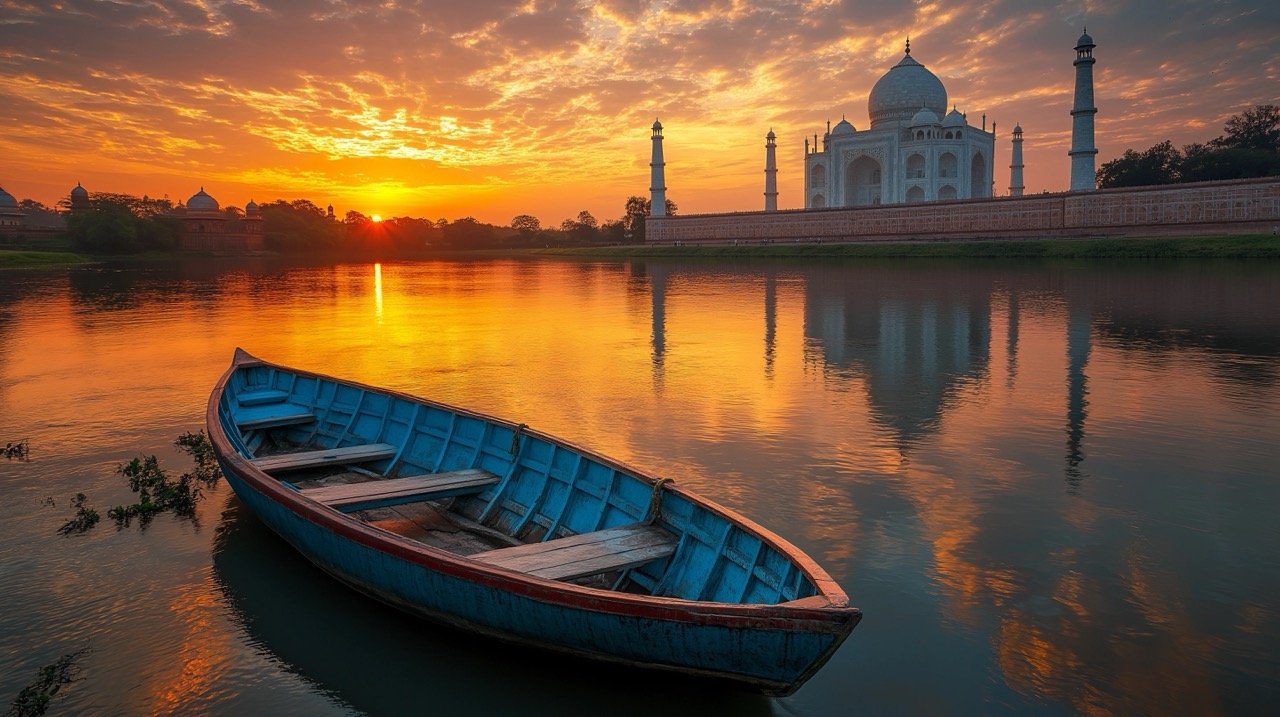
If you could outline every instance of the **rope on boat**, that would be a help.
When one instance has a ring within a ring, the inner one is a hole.
[[[510,451],[514,456],[519,450],[520,439],[524,430],[528,427],[527,424],[521,423],[513,431],[512,443]]]
[[[673,479],[665,477],[660,477],[654,484],[647,516],[645,520],[645,524],[654,524],[660,515],[661,505],[661,495],[664,485],[668,483],[672,483]]]

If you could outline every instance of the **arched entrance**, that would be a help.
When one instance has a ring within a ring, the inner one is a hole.
[[[971,163],[970,197],[975,198],[989,196],[990,187],[987,179],[986,164],[984,157],[981,153],[974,153]]]
[[[863,206],[881,203],[881,167],[878,161],[864,155],[860,157],[848,165],[845,175],[845,206]]]
[[[912,186],[907,189],[905,197],[906,202],[910,203],[917,202],[921,202],[925,200],[925,192],[920,186]]]
[[[826,170],[824,165],[820,164],[815,164],[812,168],[810,174],[810,187],[816,189],[825,188],[826,184]]]
[[[945,185],[939,188],[938,197],[941,200],[957,199],[957,192],[954,186],[950,185]]]
[[[811,208],[826,208],[826,201],[824,195],[820,194],[815,194],[812,199]]]
[[[939,158],[939,169],[938,176],[941,178],[958,178],[958,164],[956,156],[949,152],[945,152]]]

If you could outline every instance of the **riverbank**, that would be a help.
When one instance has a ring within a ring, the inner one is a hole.
[[[90,263],[93,259],[71,252],[57,251],[0,250],[0,269],[12,269],[46,267],[66,266]]]
[[[365,261],[486,259],[519,256],[557,256],[587,258],[703,257],[752,258],[1004,258],[1103,259],[1280,259],[1280,236],[1263,234],[1255,235],[1187,237],[1078,239],[1042,239],[979,241],[854,243],[792,243],[688,245],[625,245],[530,248],[502,248],[467,250],[426,248],[420,251],[375,255],[337,251],[307,254],[312,261],[344,263]],[[0,269],[34,268],[88,264],[96,261],[150,262],[210,256],[199,252],[151,252],[130,255],[88,256],[68,251],[0,250]]]
[[[867,243],[794,243],[687,245],[641,245],[532,249],[530,253],[545,255],[612,257],[785,257],[808,258],[904,258],[917,257],[940,258],[1141,258],[1179,259],[1190,258],[1280,258],[1280,237],[1273,235],[1241,235],[1234,236],[1080,239],[1044,239],[981,241]]]

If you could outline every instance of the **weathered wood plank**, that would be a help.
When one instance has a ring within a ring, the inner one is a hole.
[[[262,470],[269,473],[328,465],[337,465],[378,460],[391,457],[395,454],[396,446],[385,443],[374,443],[339,448],[274,455],[253,459],[253,463]]]
[[[371,481],[352,484],[323,486],[301,490],[303,495],[346,512],[431,500],[466,494],[476,493],[499,482],[499,477],[492,473],[477,468],[449,472]]]
[[[549,579],[566,580],[636,566],[672,555],[677,545],[677,538],[661,528],[644,524],[634,524],[546,541],[490,551],[469,556],[483,562]]]
[[[253,406],[236,411],[235,416],[237,426],[241,431],[310,423],[316,420],[316,416],[308,408],[292,404],[269,404]]]
[[[287,392],[278,390],[268,389],[244,392],[237,395],[237,402],[242,406],[246,407],[258,405],[283,402],[290,396]]]

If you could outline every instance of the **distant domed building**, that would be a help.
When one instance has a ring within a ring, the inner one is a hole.
[[[90,199],[88,191],[78,182],[76,187],[72,188],[69,195],[70,203],[70,208],[72,212],[85,210],[90,207]]]
[[[9,234],[16,233],[25,227],[25,215],[21,212],[17,199],[0,186],[0,233]]]
[[[183,220],[182,249],[220,253],[241,253],[261,251],[263,247],[263,227],[258,205],[251,200],[246,206],[244,218],[235,218],[222,209],[218,201],[202,188],[176,209],[174,214]]]
[[[869,129],[859,131],[845,118],[825,133],[820,148],[816,134],[811,147],[806,139],[805,166],[805,208],[841,207],[991,196],[994,146],[994,124],[991,132],[968,124],[966,116],[953,107],[949,113],[947,90],[934,74],[912,57],[909,40],[902,60],[876,82],[868,98]]]

